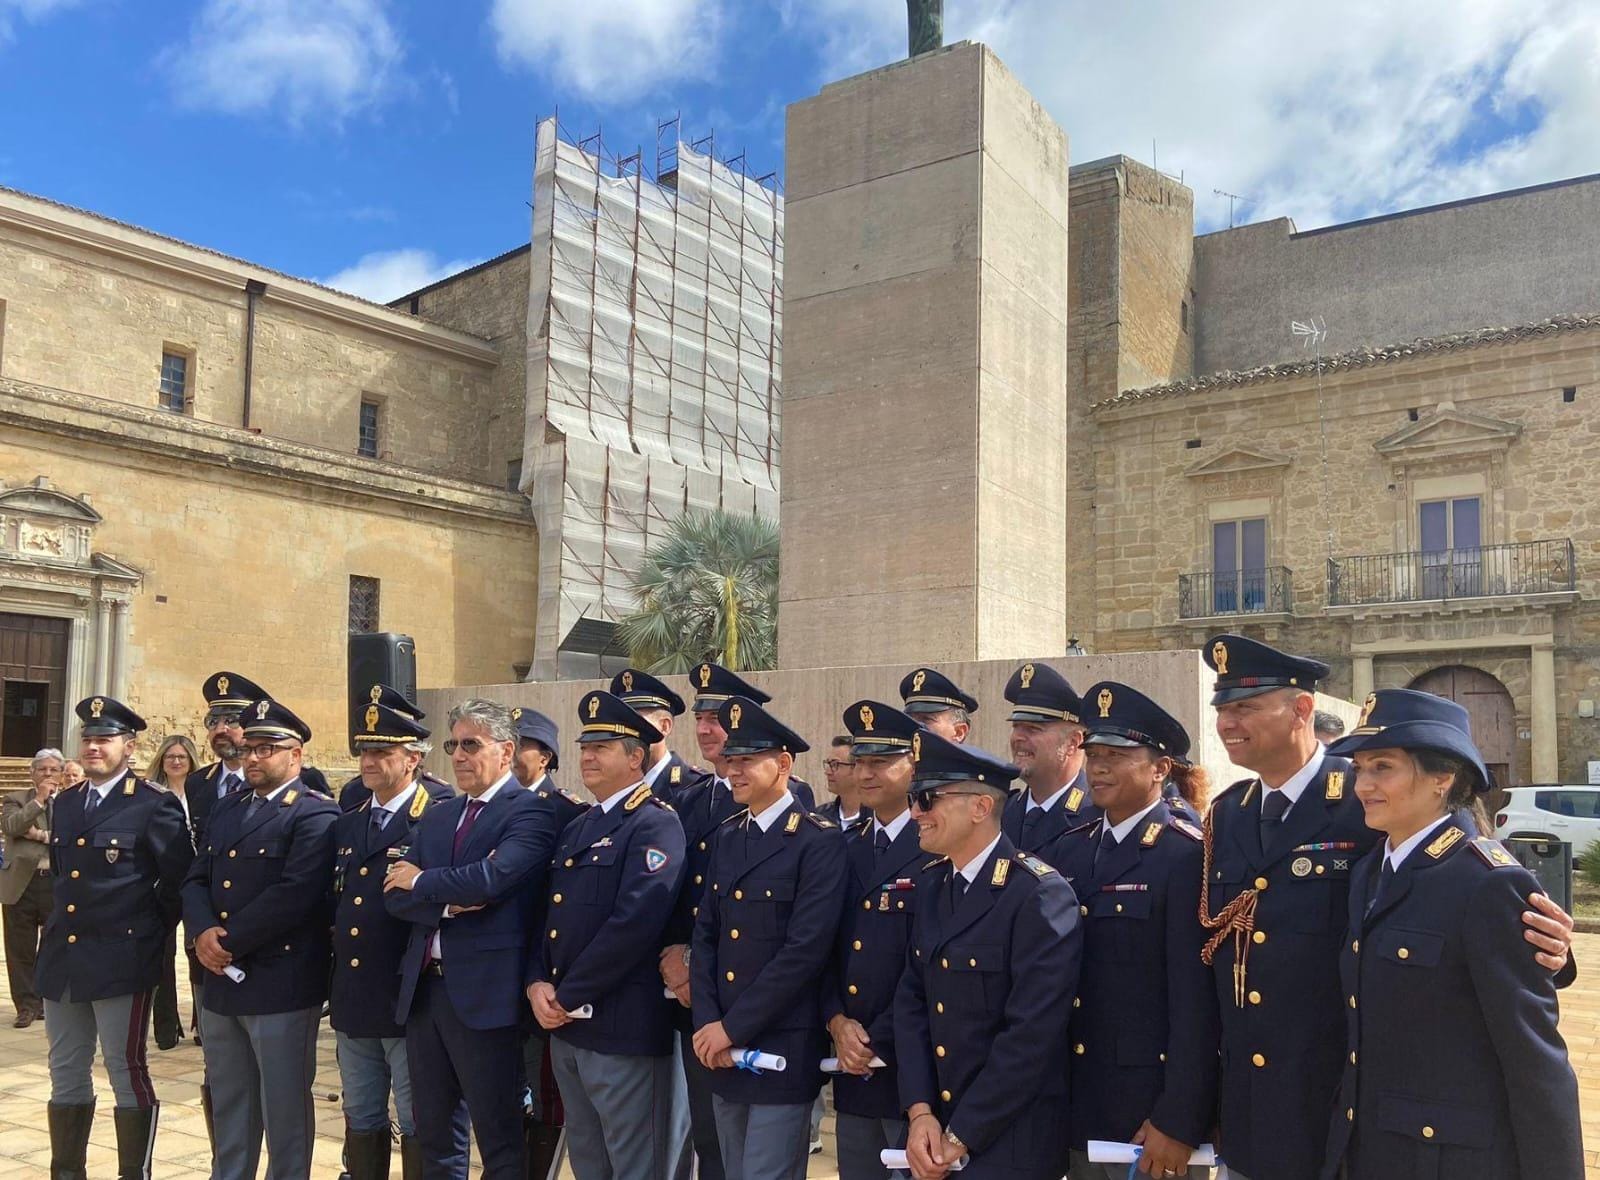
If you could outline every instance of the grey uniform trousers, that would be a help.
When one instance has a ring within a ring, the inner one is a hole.
[[[321,1007],[272,1014],[231,1016],[202,1007],[201,1028],[207,1077],[213,1101],[215,1145],[212,1180],[255,1180],[264,1130],[268,1155],[267,1180],[307,1180],[310,1174],[314,1128],[312,1085],[315,1072],[315,1047]]]
[[[576,1180],[668,1180],[687,1130],[686,1106],[674,1100],[676,1063],[672,1055],[652,1056],[611,1055],[570,1045],[558,1035],[550,1038],[548,1052],[564,1108],[569,1160]]]
[[[85,1105],[95,1102],[92,1068],[97,1041],[118,1108],[148,1108],[155,1104],[155,1097],[146,1061],[146,1046],[151,1010],[151,992],[145,992],[84,1002],[73,1001],[68,991],[61,1001],[44,1000],[52,1104]]]
[[[713,1093],[712,1099],[726,1180],[805,1180],[810,1138],[809,1120],[812,1103],[761,1105],[730,1102]]]

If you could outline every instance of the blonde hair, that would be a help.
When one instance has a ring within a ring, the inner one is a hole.
[[[173,746],[181,746],[189,758],[191,765],[191,773],[201,767],[195,745],[186,735],[174,734],[164,739],[152,758],[144,776],[147,780],[167,786],[162,763],[166,754]]]

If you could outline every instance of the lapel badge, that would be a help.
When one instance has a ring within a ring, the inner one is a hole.
[[[608,835],[594,843],[591,847],[600,848],[608,847],[612,846],[613,842],[611,837]]]
[[[1079,810],[1083,800],[1084,794],[1081,788],[1073,787],[1069,792],[1065,800],[1065,809],[1075,813]]]
[[[671,770],[669,782],[675,786],[680,785],[681,781],[681,776],[682,766],[674,765]]]
[[[287,806],[292,805],[298,796],[299,792],[293,789],[286,791],[282,799],[282,805]]]
[[[1429,844],[1425,850],[1429,857],[1437,860],[1464,836],[1463,829],[1452,826]]]
[[[1158,839],[1164,826],[1160,821],[1151,821],[1146,827],[1141,838],[1141,844],[1145,847],[1152,847]]]
[[[1328,773],[1326,777],[1325,792],[1325,798],[1329,801],[1335,801],[1343,799],[1345,772],[1336,770]]]
[[[889,912],[890,907],[889,905],[890,895],[888,891],[881,892],[881,894],[878,908],[880,912]]]
[[[1220,640],[1213,644],[1212,654],[1216,671],[1220,677],[1228,675],[1227,667],[1229,656],[1227,645]]]
[[[991,885],[996,887],[1004,885],[1008,875],[1010,863],[1009,859],[1002,858],[996,860],[991,878]]]
[[[413,819],[419,818],[428,805],[430,798],[427,791],[419,783],[416,790],[408,812],[409,817]]]
[[[799,812],[792,812],[785,825],[785,833],[792,834],[798,830],[801,816]]]
[[[131,796],[135,793],[136,783],[132,775],[130,774],[127,781],[124,785],[122,793],[126,796]]]
[[[1311,860],[1307,857],[1298,857],[1291,863],[1291,873],[1298,878],[1304,878],[1311,874],[1313,867]]]

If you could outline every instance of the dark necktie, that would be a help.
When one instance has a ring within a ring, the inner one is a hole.
[[[1262,805],[1261,824],[1264,845],[1276,833],[1291,803],[1284,789],[1266,790]]]
[[[376,836],[382,834],[391,813],[386,808],[373,808],[372,813],[372,834]]]
[[[258,794],[253,794],[249,802],[248,802],[244,818],[247,823],[254,817],[265,802],[265,798]]]
[[[874,838],[874,842],[875,854],[881,855],[887,852],[890,847],[891,843],[887,830],[880,827],[877,832]]]
[[[1042,807],[1025,805],[1026,808],[1022,824],[1020,842],[1024,850],[1031,850],[1035,844],[1034,837],[1043,818],[1046,809]]]
[[[969,884],[967,877],[963,873],[957,872],[954,876],[952,884],[953,885],[955,905],[959,905],[966,892]]]
[[[483,801],[476,799],[469,799],[466,805],[464,817],[455,834],[452,852],[452,862],[459,860],[462,850],[480,812],[485,805]]]
[[[1118,841],[1112,829],[1108,826],[1103,830],[1101,839],[1096,851],[1094,862],[1095,867],[1108,858],[1118,846]]]
[[[236,772],[230,771],[225,773],[221,783],[223,798],[231,794],[242,786],[242,780]]]
[[[1376,886],[1366,907],[1366,913],[1370,914],[1377,905],[1392,882],[1394,875],[1393,863],[1385,856],[1383,867]]]
[[[87,792],[84,805],[84,818],[87,822],[92,818],[101,800],[100,792],[92,786],[86,788]]]

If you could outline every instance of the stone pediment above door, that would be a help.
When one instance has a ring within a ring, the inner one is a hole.
[[[1211,476],[1253,475],[1286,468],[1291,465],[1292,460],[1287,456],[1251,448],[1234,446],[1225,449],[1217,455],[1189,467],[1185,473],[1188,478],[1201,478]]]
[[[1398,461],[1503,455],[1523,430],[1520,423],[1458,409],[1453,403],[1443,402],[1432,413],[1378,440],[1373,446],[1379,453]]]
[[[42,477],[27,485],[0,490],[0,558],[88,568],[96,564],[92,546],[94,530],[102,518],[86,499],[69,495],[53,488]]]

